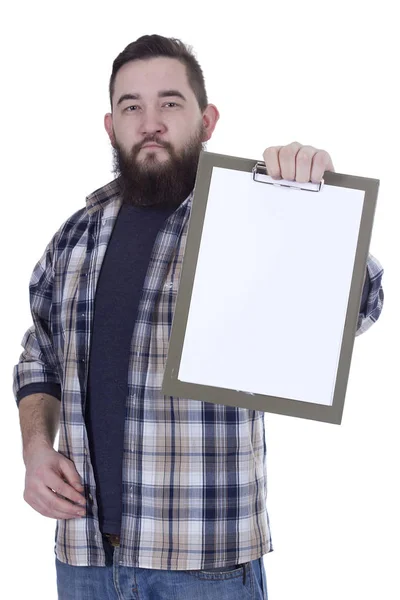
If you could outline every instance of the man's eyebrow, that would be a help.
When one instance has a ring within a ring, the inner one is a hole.
[[[163,90],[157,93],[159,98],[170,97],[179,97],[185,101],[187,101],[184,95],[180,91],[171,89],[169,90]],[[118,107],[124,100],[140,100],[142,95],[138,94],[127,93],[122,95],[119,99],[117,105]]]

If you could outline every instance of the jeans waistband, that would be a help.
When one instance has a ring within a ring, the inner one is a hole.
[[[120,535],[114,534],[109,534],[105,533],[104,535],[113,547],[117,547],[120,546]],[[246,563],[237,565],[238,567],[242,567],[243,569],[243,583],[245,586],[246,580]]]

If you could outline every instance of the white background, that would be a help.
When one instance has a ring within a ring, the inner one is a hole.
[[[12,369],[20,354],[22,336],[31,323],[28,288],[30,275],[45,246],[62,222],[85,204],[85,196],[113,178],[110,144],[103,126],[103,116],[109,110],[108,85],[113,59],[128,44],[144,34],[156,33],[181,39],[194,48],[205,75],[209,101],[217,105],[222,116],[206,150],[262,160],[262,151],[269,146],[297,141],[330,151],[336,171],[381,179],[370,250],[384,266],[385,305],[381,318],[369,331],[356,339],[342,425],[338,426],[275,415],[266,415],[269,482],[268,504],[275,551],[265,557],[270,600],[396,599],[400,598],[399,565],[399,376],[399,134],[398,33],[394,2],[316,1],[260,3],[176,2],[81,2],[64,4],[38,1],[11,3],[2,11],[1,58],[1,257],[1,312],[2,320],[1,367],[2,405],[1,466],[1,547],[2,587],[8,590],[7,598],[39,597],[44,600],[57,598],[53,547],[56,522],[37,513],[23,499],[24,473],[18,413],[12,393]]]

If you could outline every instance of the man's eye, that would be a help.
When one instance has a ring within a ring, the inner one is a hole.
[[[131,105],[125,108],[127,109],[124,109],[128,112],[137,112],[135,111],[131,111],[130,109],[138,108],[138,105]],[[167,105],[172,105],[177,106],[179,105],[175,102],[171,102],[173,101],[164,104]]]

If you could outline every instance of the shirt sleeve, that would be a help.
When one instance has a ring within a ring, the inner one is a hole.
[[[382,286],[382,279],[384,270],[379,262],[373,255],[369,253],[367,264],[367,269],[360,307],[356,333],[356,337],[368,330],[378,319],[382,311],[384,299],[384,294]]]
[[[30,306],[33,323],[25,333],[22,340],[21,345],[24,349],[13,369],[13,392],[18,407],[21,398],[31,393],[45,392],[60,398],[61,394],[61,388],[58,363],[52,342],[51,318],[52,296],[54,274],[53,261],[55,242],[58,231],[47,246],[42,256],[34,268],[29,285]]]

